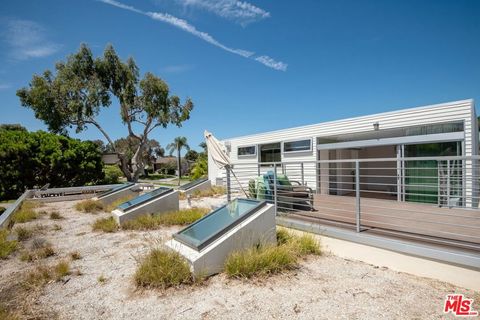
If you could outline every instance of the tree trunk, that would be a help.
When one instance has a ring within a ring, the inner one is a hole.
[[[142,157],[143,153],[143,149],[146,143],[146,139],[142,139],[139,146],[136,151],[132,159],[133,182],[137,182],[139,178],[139,177],[143,172],[145,167],[144,160]]]
[[[181,171],[181,163],[180,152],[180,148],[177,148],[177,160],[178,176],[178,184],[180,187]]]

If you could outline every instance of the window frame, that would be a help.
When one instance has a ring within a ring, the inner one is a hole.
[[[257,153],[258,146],[256,145],[242,145],[237,147],[237,157],[240,158],[248,158],[257,156],[258,152]],[[240,155],[239,153],[239,149],[242,148],[251,148],[249,147],[254,147],[254,153],[252,154]]]
[[[282,144],[282,152],[286,154],[303,153],[312,152],[313,148],[313,139],[311,138],[307,138],[305,139],[299,139],[283,141]],[[298,142],[300,141],[309,141],[310,143],[309,149],[302,150],[286,151],[285,148],[285,143]]]

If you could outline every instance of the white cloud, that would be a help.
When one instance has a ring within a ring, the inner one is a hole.
[[[208,33],[197,30],[194,26],[190,24],[185,20],[175,17],[167,13],[145,12],[145,14],[153,19],[171,24],[172,25],[194,35],[211,44],[229,52],[245,57],[250,57],[255,53],[240,49],[234,49],[226,46],[221,43],[208,34]]]
[[[198,30],[192,25],[185,20],[178,18],[167,13],[151,12],[141,10],[114,0],[98,0],[101,2],[126,10],[147,16],[155,20],[167,23],[193,35],[211,44],[224,50],[246,58],[253,58],[254,52],[246,50],[232,48],[225,45],[220,42],[207,33]],[[254,59],[268,67],[286,72],[287,64],[275,61],[271,58],[267,56],[260,56]]]
[[[4,83],[0,83],[0,90],[6,90],[11,88],[12,86],[9,84]]]
[[[270,57],[265,55],[263,55],[255,58],[255,60],[267,66],[276,70],[285,71],[287,70],[288,64],[286,64],[280,61],[276,61]]]
[[[197,7],[206,10],[224,18],[237,22],[243,25],[271,17],[270,13],[254,5],[244,1],[230,0],[175,0],[186,7]]]
[[[52,42],[47,39],[45,28],[35,22],[27,20],[9,20],[6,25],[6,29],[3,36],[9,46],[11,51],[10,54],[13,59],[20,60],[24,60],[32,58],[39,58],[48,56],[53,54],[60,49],[60,45]]]

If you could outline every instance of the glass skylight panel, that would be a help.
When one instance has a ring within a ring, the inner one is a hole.
[[[235,200],[224,206],[217,209],[191,225],[182,230],[176,234],[174,234],[174,238],[178,241],[197,250],[200,250],[229,230],[256,212],[266,204],[265,202],[251,199],[235,199]]]
[[[144,194],[129,201],[123,203],[118,206],[119,210],[125,211],[141,204],[148,201],[167,193],[173,191],[173,189],[165,187],[160,187],[148,193]]]

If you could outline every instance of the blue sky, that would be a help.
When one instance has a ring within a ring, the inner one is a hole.
[[[122,59],[133,55],[142,72],[150,71],[163,78],[169,85],[172,92],[183,98],[190,96],[196,105],[190,120],[181,128],[156,129],[152,136],[165,146],[176,136],[185,135],[193,148],[201,141],[204,128],[223,138],[374,113],[468,98],[480,99],[480,1],[403,0],[365,1],[331,1],[309,0],[301,1],[169,0],[105,1],[85,0],[3,0],[0,9],[0,123],[20,123],[31,130],[44,129],[42,122],[35,119],[32,111],[21,107],[15,93],[18,88],[27,85],[33,74],[42,72],[77,49],[85,41],[98,56],[107,43],[112,43]],[[127,131],[120,122],[115,104],[100,115],[101,122],[114,138],[125,136]],[[102,138],[95,127],[75,136],[86,140]]]

